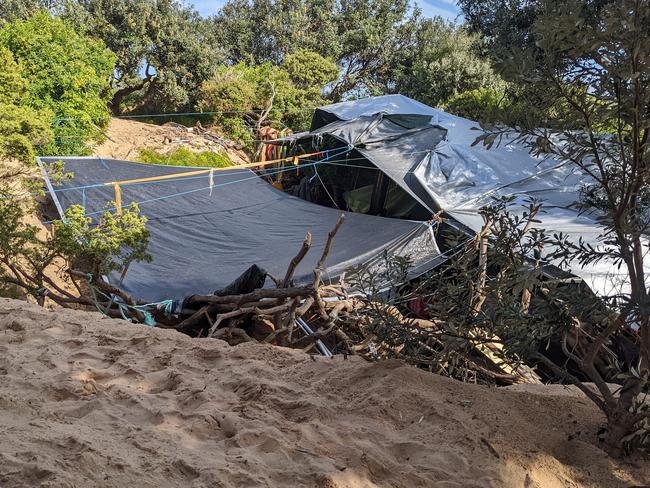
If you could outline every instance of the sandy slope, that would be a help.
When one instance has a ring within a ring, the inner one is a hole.
[[[207,151],[225,151],[231,160],[239,165],[250,161],[244,152],[231,148],[225,148],[215,142],[180,128],[155,125],[132,120],[112,118],[106,131],[106,140],[93,151],[96,155],[108,158],[135,160],[140,149],[151,149],[163,154],[170,152],[180,147],[196,152]]]
[[[350,487],[628,487],[650,483],[650,463],[615,464],[589,442],[602,420],[588,401],[580,397],[493,389],[463,384],[394,362],[370,364],[358,359],[313,360],[300,352],[252,344],[232,348],[217,340],[193,339],[178,333],[129,324],[86,312],[60,310],[49,312],[27,303],[0,299],[0,487],[42,486],[185,487],[273,486]]]

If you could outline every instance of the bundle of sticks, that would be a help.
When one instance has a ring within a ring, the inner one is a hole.
[[[179,315],[173,317],[161,312],[153,311],[157,326],[174,329],[195,337],[209,337],[222,339],[233,345],[243,342],[257,342],[301,349],[308,352],[315,349],[327,356],[336,353],[361,356],[371,360],[386,358],[400,358],[418,366],[423,367],[447,374],[434,349],[445,332],[436,320],[409,317],[406,312],[391,304],[371,299],[351,289],[341,278],[337,284],[324,283],[322,277],[327,257],[337,234],[344,221],[343,214],[328,235],[324,249],[313,270],[313,280],[307,284],[295,285],[294,273],[312,247],[312,235],[307,233],[300,249],[289,263],[284,277],[278,278],[263,273],[246,286],[243,292],[228,291],[211,295],[194,295],[185,299]],[[485,378],[507,384],[526,382],[540,382],[537,376],[529,367],[508,365],[497,346],[488,343],[476,346],[472,360],[465,361],[473,371]],[[145,304],[106,282],[97,282],[97,286],[105,296],[116,294],[124,304],[129,304],[136,320],[142,322],[145,318],[136,306]],[[277,285],[273,288],[262,288],[267,276]],[[109,315],[118,316],[118,312],[107,304],[106,311]],[[378,337],[377,329],[388,330],[387,337]],[[74,271],[74,275],[82,277],[86,274]]]
[[[335,322],[338,313],[342,308],[340,299],[346,299],[344,284],[326,284],[321,281],[325,263],[335,237],[344,221],[342,214],[333,229],[329,232],[324,249],[313,271],[313,282],[297,286],[293,282],[294,274],[298,266],[310,250],[312,242],[311,234],[307,233],[299,251],[291,260],[283,278],[270,277],[276,283],[276,288],[258,288],[243,294],[231,295],[195,295],[185,300],[182,313],[183,320],[172,327],[178,330],[196,336],[220,338],[230,342],[255,341],[302,348],[309,350],[320,340],[331,335],[337,338],[343,351],[352,352],[353,345]],[[306,319],[319,324],[317,328],[307,333],[298,325]]]
[[[352,355],[359,355],[373,360],[391,357],[401,358],[420,366],[423,360],[431,362],[432,338],[445,333],[435,320],[408,317],[398,308],[389,304],[371,300],[361,294],[355,293],[341,280],[336,284],[325,284],[322,280],[323,269],[334,239],[345,218],[342,214],[336,225],[329,233],[325,247],[313,271],[313,281],[307,285],[295,286],[293,280],[295,270],[310,250],[312,241],[311,234],[307,234],[300,249],[290,262],[283,279],[273,278],[276,288],[257,288],[242,294],[212,295],[195,295],[185,301],[182,321],[172,327],[194,336],[219,338],[235,344],[247,341],[267,343],[310,351],[316,346],[322,354],[329,355],[330,351]],[[483,377],[506,384],[526,382],[539,382],[539,378],[530,368],[523,366],[512,366],[503,361],[497,346],[482,343],[475,352],[476,359],[467,363]],[[406,349],[401,341],[381,341],[374,332],[379,321],[403,331],[410,331],[404,341],[416,340],[420,343],[417,349],[422,352],[414,356],[412,348]]]

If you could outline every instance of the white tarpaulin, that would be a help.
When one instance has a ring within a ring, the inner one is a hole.
[[[475,231],[479,231],[483,223],[478,211],[495,197],[514,196],[522,203],[531,196],[543,203],[543,212],[538,218],[543,222],[538,225],[549,233],[565,233],[576,242],[581,238],[595,247],[600,244],[599,237],[603,229],[592,216],[585,214],[579,215],[573,204],[579,199],[579,189],[590,180],[573,164],[561,162],[553,158],[537,158],[531,155],[525,146],[505,139],[489,150],[481,144],[471,146],[481,133],[476,122],[449,114],[400,95],[390,95],[329,105],[319,108],[315,113],[312,129],[326,130],[326,124],[338,120],[350,120],[379,113],[429,115],[431,125],[438,125],[447,130],[446,140],[442,141],[412,170],[418,183],[417,190],[425,189],[439,208],[431,211],[443,209],[456,219]],[[602,295],[608,295],[621,290],[621,280],[624,275],[609,261],[583,267],[576,265],[569,271],[583,279],[593,290]],[[650,258],[646,255],[646,269],[650,275]]]

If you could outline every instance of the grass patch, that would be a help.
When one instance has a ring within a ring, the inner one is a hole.
[[[228,157],[224,154],[209,151],[197,152],[193,152],[185,148],[179,148],[169,153],[162,154],[150,149],[140,149],[138,156],[138,161],[143,163],[176,166],[189,166],[212,167],[220,168],[225,167],[232,166],[233,164]]]

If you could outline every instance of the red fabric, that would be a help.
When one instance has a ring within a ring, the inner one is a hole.
[[[422,318],[429,318],[428,307],[427,309],[428,301],[421,297],[415,297],[417,298],[410,299],[407,303],[408,308],[417,315]]]

